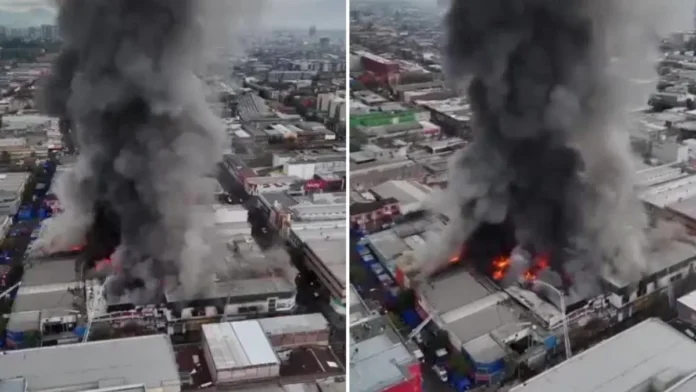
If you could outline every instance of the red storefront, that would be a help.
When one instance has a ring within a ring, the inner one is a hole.
[[[422,380],[421,365],[419,362],[414,364],[410,365],[408,369],[411,377],[407,380],[384,389],[384,392],[422,392],[423,390],[422,386],[423,382]]]

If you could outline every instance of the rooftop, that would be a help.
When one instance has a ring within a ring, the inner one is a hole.
[[[634,391],[636,386],[648,383],[661,372],[668,370],[686,376],[696,370],[696,343],[684,335],[658,319],[649,319],[633,327],[608,339],[516,387],[512,388],[510,392],[554,392],[561,391],[588,392],[625,392]]]
[[[258,319],[258,322],[265,333],[272,335],[287,334],[307,332],[320,330],[324,330],[328,328],[328,322],[324,316],[320,313],[291,315]]]
[[[397,180],[392,180],[383,183],[372,188],[371,191],[377,195],[382,199],[389,198],[393,198],[404,204],[419,203],[425,200],[429,195],[432,189],[415,181]]]
[[[408,371],[405,367],[414,362],[413,356],[403,344],[395,344],[385,333],[359,342],[352,341],[350,345],[351,353],[351,361],[349,369],[350,375],[351,392],[367,392],[380,391],[408,377]]]
[[[19,193],[24,186],[27,181],[29,177],[29,173],[2,173],[0,176],[0,192],[15,194]]]
[[[439,314],[444,315],[448,313],[462,308],[462,307],[483,299],[491,295],[491,291],[478,282],[469,272],[463,269],[458,268],[436,277],[420,287],[421,294],[430,306],[434,307]]]
[[[10,351],[0,356],[0,379],[23,377],[27,382],[29,392],[68,388],[93,389],[139,384],[143,384],[149,389],[167,387],[175,391],[179,390],[180,381],[171,343],[165,334],[86,343]]]
[[[202,330],[206,343],[210,350],[213,364],[209,364],[218,371],[253,366],[276,364],[280,363],[267,337],[258,321],[253,320],[202,325]]]
[[[24,291],[30,290],[30,286],[42,286],[68,284],[80,281],[75,269],[75,264],[76,260],[73,256],[68,258],[57,258],[35,259],[30,261],[27,265],[22,282],[22,286],[20,289],[20,294]]]
[[[506,306],[503,302],[509,297],[503,293],[495,293],[470,303],[464,303],[463,306],[440,315],[443,320],[447,325],[447,330],[453,334],[464,344],[488,334],[491,331],[508,324],[518,323],[520,320],[520,312],[511,306]]]

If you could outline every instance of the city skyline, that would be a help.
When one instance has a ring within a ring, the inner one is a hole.
[[[273,28],[304,28],[314,24],[318,29],[340,29],[341,26],[345,26],[345,2],[341,0],[266,0],[259,3],[264,10],[261,20],[262,27]],[[15,0],[0,0],[0,25],[16,28],[24,28],[36,25],[51,24],[55,22],[56,11],[53,0],[33,0],[29,1]]]

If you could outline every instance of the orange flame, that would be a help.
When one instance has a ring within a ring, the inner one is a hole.
[[[537,279],[539,273],[549,268],[550,266],[547,254],[539,254],[535,259],[533,265],[523,273],[523,278],[528,281],[532,281]]]
[[[499,281],[503,279],[510,265],[510,260],[509,256],[501,256],[493,260],[492,264],[493,268],[492,277],[494,280]]]

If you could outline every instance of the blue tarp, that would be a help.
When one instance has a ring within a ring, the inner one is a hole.
[[[82,326],[79,326],[74,329],[74,333],[80,338],[83,338],[86,332],[86,327]]]
[[[22,331],[13,331],[7,330],[6,333],[6,343],[7,347],[11,347],[15,348],[20,347],[23,345],[24,341],[24,332]]]
[[[39,209],[39,218],[42,220],[49,218],[51,215],[50,208],[46,207],[43,207]]]
[[[32,219],[32,209],[29,207],[21,207],[18,212],[17,215],[18,220],[22,221],[24,220],[28,220]]]
[[[552,335],[550,336],[549,336],[544,340],[544,344],[547,350],[551,350],[555,348],[557,346],[558,342],[558,340],[556,336]]]
[[[404,321],[406,325],[413,329],[414,329],[420,325],[422,321],[420,317],[416,311],[412,309],[411,309],[404,311],[401,313],[401,317]]]
[[[463,392],[467,391],[471,389],[473,385],[472,381],[467,377],[453,372],[449,376],[450,385],[459,392]]]

